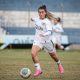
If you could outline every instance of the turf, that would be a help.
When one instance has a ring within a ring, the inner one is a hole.
[[[30,49],[26,50],[28,49],[23,50],[25,49],[19,50],[20,49],[16,50],[18,49],[14,50],[0,50],[0,80],[24,80],[22,77],[21,79],[20,72],[21,69],[26,67],[30,69],[32,73],[31,72],[31,77],[27,79],[30,80],[80,80],[80,50],[76,50],[64,51],[64,52],[60,50],[57,50],[57,53],[56,53],[61,61],[62,64],[64,69],[64,74],[60,74],[60,73],[56,64],[53,59],[49,56],[49,54],[43,51],[41,51],[37,54],[40,62],[41,68],[43,72],[43,73],[36,77],[33,77],[33,73],[34,74],[36,70],[33,63],[31,56]]]

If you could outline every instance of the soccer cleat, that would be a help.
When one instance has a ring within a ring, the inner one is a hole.
[[[34,77],[37,76],[42,73],[42,70],[37,70],[36,68],[36,73],[33,75]]]
[[[64,72],[62,65],[60,64],[58,67],[61,74]]]

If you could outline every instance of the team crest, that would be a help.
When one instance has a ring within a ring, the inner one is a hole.
[[[45,24],[43,21],[42,23],[43,27]]]

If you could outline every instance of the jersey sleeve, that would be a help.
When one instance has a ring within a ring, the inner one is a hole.
[[[44,37],[45,36],[51,35],[51,31],[46,31],[48,32],[44,33]]]
[[[38,17],[37,18],[33,18],[31,19],[35,22],[40,18]]]
[[[57,26],[56,32],[64,32],[62,27],[60,26],[62,25],[58,25],[58,28]]]
[[[50,21],[46,22],[46,31],[52,31],[52,25]]]

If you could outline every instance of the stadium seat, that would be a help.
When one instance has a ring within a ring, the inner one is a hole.
[[[80,3],[80,0],[77,0],[74,6],[74,0],[66,0],[65,2],[64,0],[46,0],[46,3],[45,0],[29,0],[29,2],[31,4],[31,11],[36,11],[39,6],[43,4],[50,6],[46,8],[50,11],[53,11],[53,12],[61,12],[61,6],[60,6],[60,2],[62,2],[64,6],[65,9],[64,9],[64,12],[80,12],[80,9],[79,9],[80,5],[79,4]],[[4,3],[4,0],[0,0],[0,10],[9,10],[10,11],[10,10],[14,10],[14,11],[28,11],[28,7],[26,2],[26,0],[23,0],[23,1],[21,0],[18,1],[18,0],[5,0],[5,3]],[[71,5],[71,4],[73,4]],[[59,5],[57,6],[57,5]],[[18,4],[18,5],[17,4]],[[77,4],[78,4],[78,5]],[[77,6],[76,5],[77,5]],[[54,8],[55,7],[55,8]],[[75,9],[74,9],[75,8]]]

